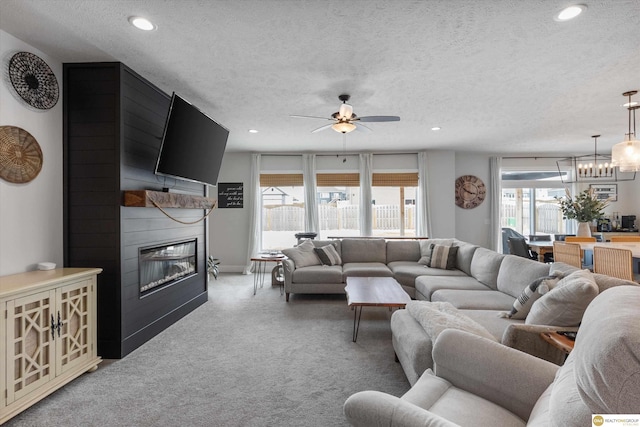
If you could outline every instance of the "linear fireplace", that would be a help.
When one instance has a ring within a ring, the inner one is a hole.
[[[139,249],[139,270],[140,298],[177,283],[186,278],[197,274],[197,239],[192,240],[167,243],[160,246],[148,247]]]

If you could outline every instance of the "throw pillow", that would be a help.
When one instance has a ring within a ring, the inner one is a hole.
[[[315,247],[311,240],[305,240],[299,245],[295,247],[282,250],[282,253],[294,261],[296,268],[300,268],[308,266],[321,265],[321,261],[314,250]]]
[[[558,282],[550,291],[534,302],[529,313],[526,318],[525,323],[530,324],[562,326],[570,327],[579,325],[586,309],[589,304],[599,294],[599,289],[591,272],[587,270],[579,270],[572,273]]]
[[[456,264],[456,259],[458,248],[457,246],[445,246],[441,245],[431,244],[431,248],[432,252],[428,266],[433,268],[444,269],[453,269]]]
[[[547,276],[537,279],[528,285],[514,302],[513,306],[510,312],[502,312],[500,317],[503,317],[522,320],[526,318],[534,302],[552,289],[561,278],[561,275],[556,276]]]
[[[328,245],[317,248],[314,249],[320,260],[321,260],[322,264],[331,266],[334,265],[341,265],[342,261],[340,256],[334,246],[332,244]]]
[[[431,245],[434,244],[448,246],[452,246],[454,243],[453,239],[430,239],[426,240],[421,240],[420,245],[421,257],[418,262],[428,266],[430,262],[432,251]]]

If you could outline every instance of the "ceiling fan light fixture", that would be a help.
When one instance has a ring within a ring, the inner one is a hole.
[[[352,117],[353,111],[353,107],[345,102],[346,103],[344,103],[340,105],[339,114],[339,118],[349,119]]]
[[[357,128],[354,124],[347,122],[339,122],[337,123],[336,123],[331,126],[334,131],[345,134],[351,132]]]

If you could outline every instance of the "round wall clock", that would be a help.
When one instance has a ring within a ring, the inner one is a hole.
[[[39,173],[42,167],[43,161],[43,157],[41,149],[35,138],[28,132],[21,128],[13,126],[0,126],[0,178],[12,183],[26,183],[32,181]]]
[[[18,52],[12,56],[9,62],[9,78],[12,86],[16,93],[29,105],[37,109],[45,110],[54,107],[58,101],[59,95],[58,83],[55,75],[46,62],[36,55],[28,52]]]
[[[483,202],[486,196],[486,189],[485,185],[481,179],[472,175],[464,175],[456,179],[455,184],[455,201],[456,205],[462,208],[467,209],[475,208]]]

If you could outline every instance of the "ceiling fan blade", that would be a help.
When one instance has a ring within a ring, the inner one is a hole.
[[[367,133],[371,133],[372,131],[370,128],[356,121],[352,123],[356,126],[356,130],[362,132]]]
[[[331,120],[335,120],[332,118],[323,117],[313,116],[295,115],[290,115],[290,117],[297,118],[310,118],[314,119]]]
[[[396,116],[363,116],[365,117],[360,117],[356,119],[362,122],[385,122],[400,121],[400,117]]]
[[[325,125],[313,130],[311,133],[316,133],[329,128],[334,125],[333,124],[332,122],[331,124]]]

